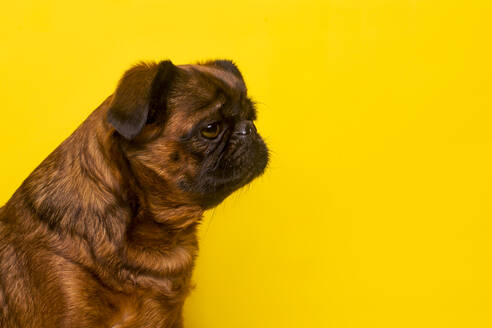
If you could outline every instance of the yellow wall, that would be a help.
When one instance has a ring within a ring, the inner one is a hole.
[[[274,153],[268,173],[246,189],[231,196],[223,205],[207,214],[201,233],[201,252],[195,276],[197,287],[185,310],[188,327],[215,328],[270,327],[492,327],[492,18],[492,2],[488,0],[289,0],[236,2],[232,1],[36,1],[5,2],[0,13],[1,48],[0,55],[0,203],[5,202],[30,171],[112,91],[124,70],[141,59],[172,59],[177,65],[210,58],[233,58],[244,72],[252,96],[259,102],[259,127]]]

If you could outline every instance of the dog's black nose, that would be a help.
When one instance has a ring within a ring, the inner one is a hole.
[[[236,125],[234,133],[237,134],[244,135],[248,135],[254,133],[256,133],[256,128],[253,122],[249,120],[245,120],[240,122]]]

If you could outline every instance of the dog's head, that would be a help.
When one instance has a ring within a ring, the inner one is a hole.
[[[157,63],[136,65],[124,74],[108,107],[107,119],[132,169],[140,188],[148,195],[156,197],[165,197],[176,205],[185,204],[199,205],[205,209],[215,206],[232,192],[248,183],[263,172],[268,162],[268,151],[253,122],[256,118],[255,106],[248,96],[246,87],[240,71],[231,61],[217,60],[202,64],[177,66],[168,61]]]

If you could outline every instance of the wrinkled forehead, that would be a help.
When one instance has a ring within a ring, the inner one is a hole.
[[[197,86],[208,90],[211,92],[215,92],[220,91],[226,94],[225,96],[236,100],[242,97],[246,97],[247,89],[244,81],[241,75],[225,69],[222,67],[215,66],[210,64],[196,65],[184,65],[178,66],[193,75],[196,79]]]
[[[247,117],[250,111],[256,112],[252,101],[248,98],[246,86],[241,74],[235,65],[230,62],[224,63],[220,66],[216,65],[216,61],[203,64],[195,65],[182,65],[178,67],[184,71],[186,78],[180,84],[174,102],[185,107],[187,111],[197,112],[208,107],[220,107],[224,114],[229,116],[238,115],[239,112],[244,111]],[[227,66],[228,63],[233,66]],[[227,103],[227,106],[221,107]]]

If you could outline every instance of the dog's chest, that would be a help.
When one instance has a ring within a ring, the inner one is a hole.
[[[182,279],[161,279],[157,281],[152,277],[152,281],[141,278],[140,280],[146,284],[152,283],[154,287],[146,289],[136,288],[128,294],[122,295],[123,294],[114,295],[114,302],[113,300],[114,311],[111,318],[109,327],[116,328],[149,327],[179,327],[182,306],[188,290],[189,282]]]
[[[150,274],[142,274],[136,275],[122,283],[116,289],[105,284],[100,280],[85,271],[80,271],[75,268],[69,278],[64,280],[64,296],[68,311],[62,326],[73,327],[102,327],[107,328],[160,327],[179,328],[182,305],[190,289],[191,268],[176,275],[162,276],[157,277]]]

